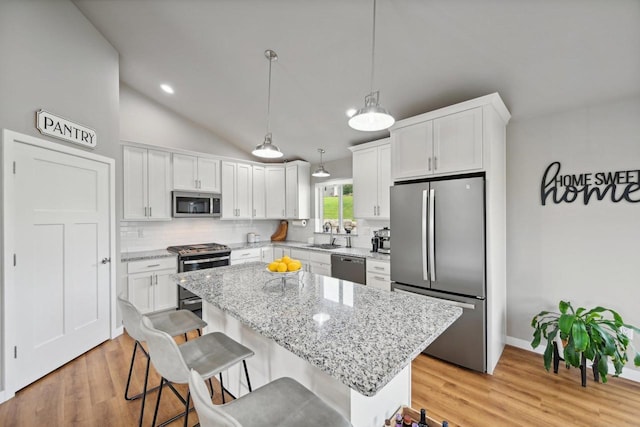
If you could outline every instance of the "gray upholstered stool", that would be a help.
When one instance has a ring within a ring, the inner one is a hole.
[[[140,324],[142,316],[135,306],[125,299],[118,295],[117,299],[123,318],[123,324],[128,333],[135,341],[124,396],[126,400],[134,400],[142,397],[142,401],[140,413],[139,424],[141,427],[143,418],[147,389],[149,369],[149,356],[140,342],[145,340],[140,328]],[[187,310],[174,310],[153,314],[148,316],[155,328],[164,332],[173,337],[184,334],[186,340],[188,331],[197,330],[200,336],[200,329],[208,325],[201,319],[192,312]],[[129,389],[136,355],[138,347],[147,358],[145,377],[143,391],[135,396],[129,396]]]
[[[184,426],[187,427],[190,398],[190,392],[184,400],[171,383],[187,384],[189,381],[190,369],[194,369],[201,374],[201,378],[209,379],[219,373],[222,379],[221,372],[238,363],[243,362],[248,388],[251,393],[251,386],[246,363],[246,359],[254,355],[253,351],[220,332],[209,333],[178,346],[174,340],[166,333],[154,328],[151,320],[143,316],[140,327],[149,348],[152,362],[156,370],[162,377],[159,388],[153,423],[155,427],[163,386],[166,383],[185,406],[185,411],[160,425],[165,425],[184,415]],[[222,396],[224,396],[224,387],[221,381]]]
[[[260,388],[225,405],[213,405],[202,378],[198,372],[191,370],[189,381],[190,392],[202,427],[250,427],[275,426],[282,427],[319,426],[344,427],[351,426],[351,423],[329,406],[315,394],[296,381],[290,378],[280,378]]]

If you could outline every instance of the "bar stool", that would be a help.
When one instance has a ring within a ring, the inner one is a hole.
[[[185,406],[185,412],[180,414],[161,424],[163,426],[172,422],[184,415],[184,426],[187,427],[190,398],[189,392],[185,400],[173,386],[172,383],[185,384],[189,383],[189,370],[194,369],[201,373],[201,378],[210,379],[238,363],[243,362],[249,392],[252,391],[246,363],[246,359],[254,355],[253,351],[222,333],[218,332],[209,333],[180,345],[176,344],[169,334],[154,328],[151,320],[143,316],[140,327],[148,346],[152,362],[156,370],[162,377],[159,388],[153,422],[155,427],[163,386],[165,382],[174,393]],[[224,388],[221,382],[222,393],[224,397]]]
[[[133,304],[119,295],[117,298],[118,304],[123,316],[123,325],[127,332],[135,341],[134,348],[132,354],[128,376],[124,394],[125,400],[135,400],[142,397],[142,401],[140,413],[139,426],[143,425],[142,424],[146,398],[148,379],[150,362],[149,355],[141,344],[144,340],[144,336],[140,330],[141,314]],[[200,329],[204,328],[208,324],[189,310],[178,310],[158,313],[148,316],[150,320],[156,329],[161,330],[173,337],[185,334],[184,335],[187,341],[187,332],[197,330],[199,335],[201,335]],[[143,391],[137,395],[131,396],[128,395],[136,355],[138,347],[147,358]]]
[[[249,427],[276,426],[280,427],[317,426],[346,427],[352,424],[312,392],[292,378],[280,378],[271,382],[247,395],[241,397],[225,405],[213,405],[204,384],[202,376],[196,371],[192,369],[189,376],[189,386],[201,427]]]

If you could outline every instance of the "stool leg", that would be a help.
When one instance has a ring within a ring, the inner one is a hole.
[[[188,392],[185,406],[185,414],[183,427],[188,427],[189,406],[190,400],[190,392]]]
[[[162,390],[165,380],[163,376],[160,382],[157,399],[156,401],[156,405],[153,418],[152,425],[153,426],[157,425],[156,424],[157,416],[160,402],[161,398]]]
[[[136,340],[135,342],[133,351],[129,370],[128,377],[125,390],[124,397],[127,400],[132,400],[135,398],[133,397],[128,397],[128,393],[131,380],[134,363],[136,354],[136,351],[139,344],[140,343]]]
[[[142,398],[141,405],[139,420],[139,427],[142,427],[144,410],[145,410],[146,395],[147,391],[148,380],[150,364],[150,357],[147,357],[147,362],[145,374],[144,386],[142,394]]]
[[[220,387],[221,385],[222,402],[223,404],[226,403],[225,400],[224,386],[223,385],[222,373],[219,373]]]
[[[208,380],[210,391],[210,397],[213,398],[214,393],[214,389],[213,387],[211,378],[208,379]]]
[[[252,391],[251,385],[247,368],[246,360],[241,361],[243,362],[244,369],[247,381],[248,388],[249,392],[253,392]]]

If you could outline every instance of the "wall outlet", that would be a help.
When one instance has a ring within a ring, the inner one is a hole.
[[[629,328],[622,326],[620,329],[622,333],[626,336],[631,340],[633,340],[633,330]]]

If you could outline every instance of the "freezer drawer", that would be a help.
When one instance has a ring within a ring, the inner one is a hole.
[[[455,296],[404,285],[393,283],[391,288],[396,292],[414,293],[417,297],[430,298],[442,303],[455,305],[463,308],[463,314],[448,329],[423,351],[423,353],[455,364],[464,367],[481,372],[486,372],[486,300],[469,297]]]

